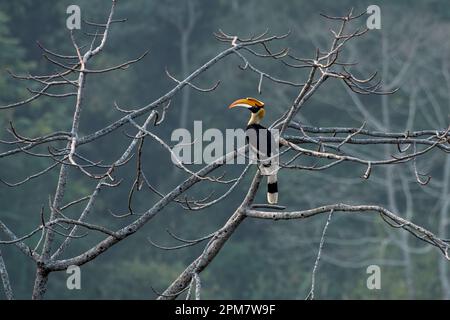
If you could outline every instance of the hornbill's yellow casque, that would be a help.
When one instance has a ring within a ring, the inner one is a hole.
[[[269,204],[276,204],[278,201],[278,191],[277,178],[278,164],[275,160],[277,155],[273,154],[279,149],[274,147],[276,142],[270,131],[260,124],[261,121],[265,114],[264,103],[254,98],[248,97],[249,98],[239,99],[233,102],[228,108],[241,107],[247,108],[251,113],[251,115],[246,128],[246,138],[250,146],[256,153],[261,174],[267,176],[267,200]]]

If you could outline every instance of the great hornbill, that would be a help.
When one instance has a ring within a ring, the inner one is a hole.
[[[259,168],[262,175],[267,176],[267,200],[269,204],[276,204],[278,201],[278,188],[277,179],[278,163],[276,143],[274,137],[270,131],[260,124],[265,114],[264,103],[258,99],[247,97],[247,98],[235,100],[228,108],[243,107],[250,111],[251,115],[246,128],[246,138],[247,142],[256,154]]]

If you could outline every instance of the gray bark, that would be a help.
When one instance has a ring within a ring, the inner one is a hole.
[[[3,258],[1,250],[0,251],[0,274],[2,281],[6,299],[10,300],[14,299],[9,277]]]

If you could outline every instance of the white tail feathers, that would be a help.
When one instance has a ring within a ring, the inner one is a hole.
[[[277,204],[278,202],[278,193],[273,194],[269,193],[267,193],[267,199],[269,204]]]
[[[267,181],[267,200],[269,204],[277,204],[278,200],[278,193],[277,174],[268,176]]]

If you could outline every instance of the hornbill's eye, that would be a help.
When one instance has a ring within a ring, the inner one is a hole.
[[[252,113],[254,113],[258,112],[260,108],[254,106],[249,109]]]

